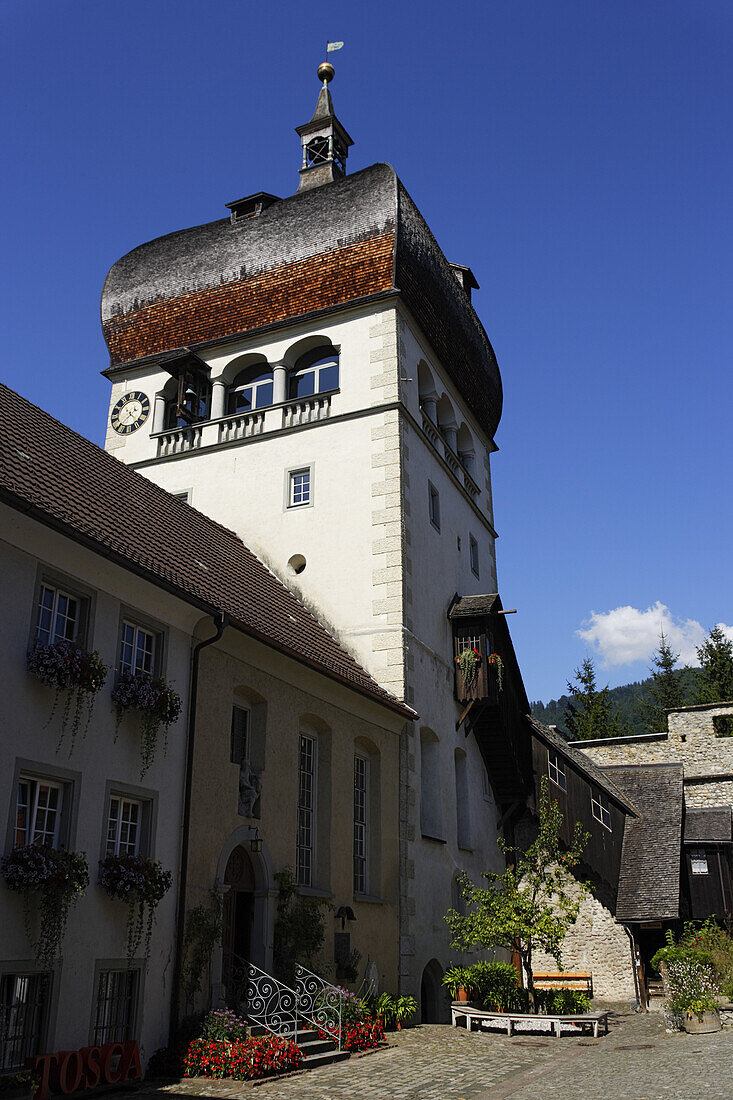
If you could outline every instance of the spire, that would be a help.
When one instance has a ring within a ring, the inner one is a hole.
[[[328,85],[335,75],[335,70],[329,62],[324,62],[318,67],[317,74],[322,84],[313,116],[309,122],[296,128],[302,144],[302,162],[298,192],[341,179],[346,173],[346,158],[353,141],[336,117]]]

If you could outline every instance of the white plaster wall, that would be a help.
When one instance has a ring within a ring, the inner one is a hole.
[[[47,724],[55,693],[26,671],[25,659],[35,621],[34,599],[39,564],[96,591],[89,641],[110,667],[116,664],[122,592],[126,606],[168,625],[165,675],[185,701],[187,697],[191,631],[200,614],[140,579],[15,511],[2,507],[2,550],[5,612],[0,623],[0,652],[3,699],[0,751],[0,834],[4,852],[15,805],[13,778],[17,758],[36,762],[38,775],[58,767],[82,773],[75,794],[78,816],[71,846],[87,853],[91,886],[70,915],[63,947],[63,962],[55,978],[58,996],[48,1038],[48,1050],[73,1049],[89,1044],[95,1000],[94,979],[95,959],[125,960],[126,906],[110,900],[96,884],[106,825],[105,787],[108,780],[158,793],[157,823],[151,854],[173,872],[174,884],[160,904],[145,984],[140,1033],[142,1055],[147,1058],[166,1041],[173,944],[184,750],[185,716],[170,730],[167,756],[159,746],[154,764],[142,780],[139,776],[139,735],[132,719],[125,719],[115,742],[115,718],[110,697],[112,671],[96,701],[90,729],[69,758],[69,737],[58,751],[59,715]],[[1,962],[32,959],[24,929],[22,895],[11,891],[0,880]]]

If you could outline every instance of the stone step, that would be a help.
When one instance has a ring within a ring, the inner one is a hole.
[[[339,1052],[335,1045],[332,1050],[316,1054],[311,1054],[304,1050],[306,1058],[302,1068],[307,1069],[313,1069],[322,1066],[343,1061],[350,1058],[350,1053],[346,1051]]]

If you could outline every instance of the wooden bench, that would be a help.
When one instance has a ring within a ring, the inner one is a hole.
[[[535,988],[544,990],[565,989],[585,992],[589,997],[593,997],[592,986],[592,972],[544,972],[533,974]]]
[[[561,1036],[563,1023],[579,1028],[578,1033],[582,1034],[585,1028],[592,1028],[594,1038],[598,1037],[600,1025],[604,1025],[604,1034],[608,1032],[608,1012],[555,1015],[493,1012],[475,1008],[462,1002],[454,1002],[451,1007],[451,1025],[457,1028],[459,1019],[464,1019],[467,1030],[471,1031],[475,1021],[482,1027],[489,1028],[498,1026],[506,1030],[508,1037],[513,1034],[517,1023],[522,1022],[531,1023],[534,1029],[543,1030],[553,1030],[557,1038]],[[530,1029],[525,1026],[522,1031]]]

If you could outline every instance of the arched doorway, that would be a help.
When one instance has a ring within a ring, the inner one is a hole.
[[[442,985],[443,969],[437,959],[432,959],[424,968],[421,981],[421,1023],[441,1023],[446,1022],[447,1016],[445,1001]]]
[[[225,888],[222,934],[222,981],[227,992],[227,999],[234,995],[234,989],[242,981],[242,962],[250,960],[252,944],[252,931],[255,903],[255,873],[249,854],[242,845],[237,845],[229,856],[224,873],[223,884]]]

